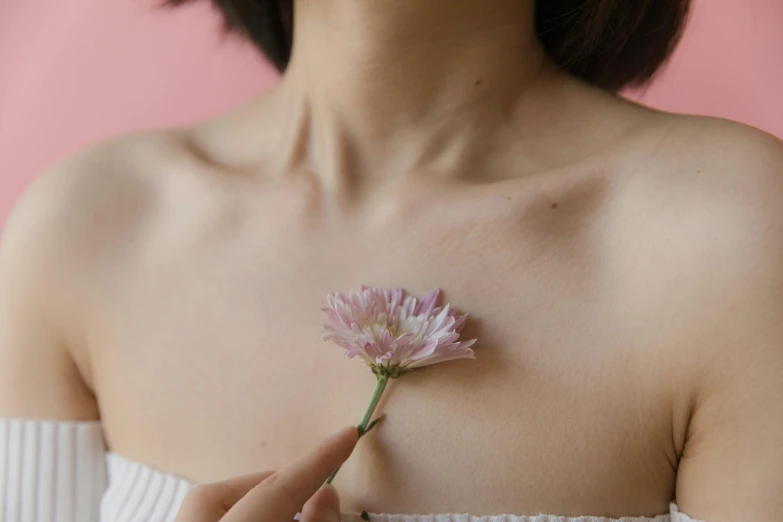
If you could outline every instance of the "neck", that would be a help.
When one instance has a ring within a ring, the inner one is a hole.
[[[386,143],[402,135],[433,133],[434,129],[465,128],[490,114],[508,114],[518,103],[521,95],[540,75],[545,59],[534,32],[534,1],[527,0],[298,0],[295,5],[295,39],[292,60],[284,82],[305,95],[308,126],[315,134],[334,135],[336,131],[366,143],[374,141]]]

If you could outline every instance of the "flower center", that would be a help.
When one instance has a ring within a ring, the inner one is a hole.
[[[385,326],[385,328],[389,333],[392,338],[392,339],[396,339],[400,334],[398,328],[394,325],[387,325],[389,326]]]

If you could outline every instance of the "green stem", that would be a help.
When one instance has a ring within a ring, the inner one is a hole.
[[[373,414],[385,390],[389,377],[378,375],[376,387],[364,415],[357,428],[360,438],[366,434],[369,430],[368,428]],[[326,484],[331,484],[339,471],[340,467],[332,473],[332,475],[326,480]],[[375,422],[371,425],[374,426]]]
[[[360,436],[365,434],[373,414],[384,392],[386,386],[388,382],[388,378],[384,376],[378,376],[376,387],[364,415],[357,428],[359,432]]]

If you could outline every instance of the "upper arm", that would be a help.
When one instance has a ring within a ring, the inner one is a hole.
[[[683,511],[693,517],[710,522],[732,522],[750,520],[757,522],[779,521],[783,508],[783,383],[783,335],[778,332],[773,334],[759,334],[754,340],[765,344],[765,349],[753,349],[754,361],[744,361],[741,371],[727,369],[725,377],[715,376],[716,381],[698,406],[691,421],[687,444],[681,460],[677,483],[677,498]]]
[[[105,329],[98,316],[112,298],[113,282],[120,278],[152,223],[151,215],[160,196],[160,172],[174,167],[189,173],[189,156],[183,153],[183,133],[163,131],[122,137],[84,151],[64,161],[36,180],[21,198],[7,223],[0,245],[0,416],[68,420],[96,420],[98,408],[90,386],[99,379],[91,374],[100,359],[97,347],[90,344]]]
[[[60,420],[92,420],[97,418],[97,407],[77,365],[74,351],[79,342],[78,324],[81,308],[77,295],[73,291],[78,280],[72,248],[73,232],[69,215],[72,202],[70,186],[81,162],[75,161],[57,168],[36,180],[20,200],[6,225],[0,246],[0,416]]]
[[[731,522],[750,520],[757,522],[779,521],[783,510],[783,145],[771,138],[743,131],[739,139],[739,153],[723,159],[719,151],[708,161],[729,166],[728,170],[716,170],[713,183],[721,184],[725,196],[712,224],[720,224],[719,230],[710,230],[705,233],[718,239],[709,241],[719,244],[701,264],[710,289],[699,306],[701,348],[698,357],[686,359],[695,366],[698,384],[686,443],[678,471],[677,498],[683,511],[692,517],[711,522]]]

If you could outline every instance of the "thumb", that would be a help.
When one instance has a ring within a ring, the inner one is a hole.
[[[325,485],[306,503],[302,511],[301,522],[340,522],[340,503],[338,494],[334,487],[330,485]]]

